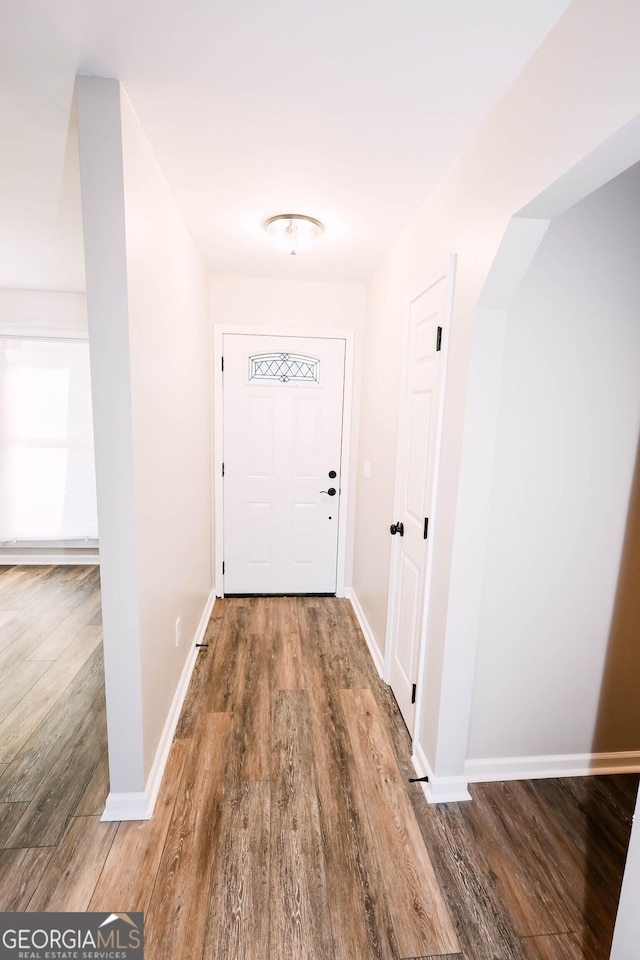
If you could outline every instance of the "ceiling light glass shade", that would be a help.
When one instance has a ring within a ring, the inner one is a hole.
[[[297,214],[285,214],[272,217],[265,222],[264,227],[272,244],[277,248],[292,255],[310,247],[321,235],[324,229],[323,224],[314,218]]]

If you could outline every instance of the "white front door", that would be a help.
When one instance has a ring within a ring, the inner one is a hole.
[[[223,335],[224,593],[233,594],[336,593],[345,349],[345,340],[337,339],[228,334]]]
[[[410,302],[405,335],[405,372],[401,402],[397,477],[396,482],[396,513],[391,531],[396,530],[392,549],[387,638],[388,647],[387,676],[409,731],[413,732],[420,646],[423,632],[429,537],[433,532],[429,528],[433,504],[434,471],[440,418],[442,367],[442,345],[448,296],[448,274],[442,273]]]

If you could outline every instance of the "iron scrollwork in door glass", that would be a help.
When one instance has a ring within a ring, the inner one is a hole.
[[[266,381],[319,383],[319,359],[306,356],[286,353],[271,353],[251,356],[249,358],[249,380],[262,380]]]

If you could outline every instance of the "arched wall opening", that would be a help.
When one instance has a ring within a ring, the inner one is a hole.
[[[605,217],[621,251],[632,257],[630,242],[635,215],[628,204],[637,196],[638,173],[631,168],[640,158],[640,122],[630,123],[551,186],[511,220],[479,300],[475,318],[444,655],[443,683],[430,800],[461,799],[469,780],[503,779],[512,776],[543,776],[607,766],[608,758],[594,758],[591,754],[610,752],[593,746],[609,625],[605,626],[607,603],[611,620],[635,458],[633,415],[621,415],[635,403],[632,377],[626,373],[627,400],[612,400],[612,392],[621,388],[613,360],[598,386],[605,412],[609,410],[626,439],[620,441],[625,450],[612,510],[616,515],[617,533],[607,549],[608,599],[600,597],[601,647],[591,660],[590,705],[583,713],[581,731],[565,729],[556,749],[545,746],[540,736],[539,715],[526,718],[538,741],[519,748],[511,729],[500,744],[498,731],[510,726],[511,715],[522,716],[522,689],[514,690],[497,649],[511,651],[517,641],[506,632],[495,649],[485,639],[503,615],[502,603],[511,604],[513,617],[518,618],[517,591],[502,582],[495,566],[497,557],[515,579],[523,574],[520,558],[527,558],[526,525],[513,530],[503,514],[502,541],[496,534],[496,509],[501,496],[509,492],[507,419],[511,417],[511,436],[518,423],[512,408],[515,387],[524,387],[513,363],[512,308],[525,309],[517,300],[538,260],[544,260],[543,238],[555,235],[562,250],[562,229],[576,231],[595,277],[605,303],[616,302],[616,315],[625,313],[624,302],[636,297],[633,274],[611,248],[605,257],[597,245],[606,243],[605,233],[580,226],[580,217]],[[556,407],[556,422],[566,415],[563,405],[577,403],[566,358],[571,354],[571,337],[567,343],[538,343],[544,357],[550,359],[546,376],[553,374],[555,395],[567,398]],[[577,680],[582,665],[566,653],[562,671],[540,669],[539,676],[532,676],[525,661],[519,665],[521,679],[556,685],[555,703],[561,703],[567,675]],[[548,449],[541,461],[550,499],[560,487],[559,464]],[[618,318],[630,340],[614,345],[623,362],[634,354],[637,324]],[[598,485],[613,467],[601,461],[596,482],[586,469],[578,486],[584,504],[590,484]],[[536,421],[544,436],[545,404],[528,397],[530,425]],[[520,514],[535,524],[541,501],[529,492]],[[593,344],[591,360],[597,365],[609,357],[604,321],[601,342]],[[481,685],[491,675],[493,683],[493,727],[482,712],[489,693]],[[572,283],[582,286],[587,303],[589,286],[573,251]],[[615,761],[622,769],[637,763],[636,749],[622,750],[619,739],[613,752],[633,754]],[[589,441],[589,425],[583,422],[577,466]],[[583,337],[581,349],[599,336],[597,311],[590,334]],[[589,580],[572,573],[571,589],[580,591]],[[612,302],[607,269],[619,275]],[[599,505],[606,532],[610,497]],[[533,710],[542,711],[545,700],[532,696]],[[537,584],[524,583],[528,596],[535,598]],[[556,559],[557,544],[549,543],[549,559]],[[620,507],[621,488],[626,488],[626,501]],[[555,281],[557,298],[566,294]],[[552,324],[556,337],[562,332]],[[561,647],[554,651],[562,659]]]
[[[636,165],[552,220],[504,316],[506,320],[491,483],[478,630],[478,646],[466,773],[472,780],[577,774],[636,767],[640,758],[640,698],[622,684],[640,664],[612,621],[633,481],[640,422],[640,278],[634,267],[636,255],[635,231],[640,213],[640,165]],[[608,689],[609,710],[600,702],[606,658],[626,697]],[[640,614],[629,599],[625,613],[640,627]]]

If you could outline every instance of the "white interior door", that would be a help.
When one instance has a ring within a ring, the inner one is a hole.
[[[405,340],[405,374],[401,401],[398,460],[396,483],[396,514],[391,532],[395,531],[392,552],[388,620],[387,676],[408,728],[413,733],[420,646],[423,633],[429,538],[429,524],[432,511],[435,465],[440,413],[443,358],[442,342],[448,291],[447,274],[442,274],[412,300],[409,307]]]
[[[345,352],[345,340],[335,339],[229,334],[223,336],[224,582],[224,594],[332,593],[336,592]]]

